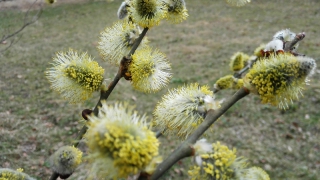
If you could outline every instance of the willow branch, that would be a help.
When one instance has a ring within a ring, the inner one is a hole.
[[[123,60],[122,58],[121,63],[117,74],[114,79],[109,86],[107,91],[101,91],[101,93],[99,101],[95,107],[93,111],[93,112],[96,116],[98,113],[98,106],[99,108],[102,104],[101,103],[102,100],[107,100],[109,96],[121,78],[125,76],[125,74],[127,71],[128,63],[130,60],[129,58],[123,57]],[[128,57],[131,57],[132,53],[133,55],[134,53],[142,41],[148,30],[148,28],[144,28],[144,29],[137,39],[135,41],[130,52],[129,51]]]
[[[298,44],[297,43],[305,38],[305,32],[301,32],[303,33],[298,33],[293,40],[285,43],[284,51],[286,52],[290,52],[290,51],[294,50],[294,45]]]
[[[126,72],[127,72],[128,63],[130,60],[129,58],[123,57],[123,59],[121,61],[120,66],[116,75],[114,78],[114,79],[109,85],[107,90],[101,90],[99,100],[95,107],[93,111],[94,115],[98,115],[99,107],[103,106],[102,105],[101,101],[106,100],[107,100],[110,95],[115,87],[118,83],[122,77],[124,77]],[[136,50],[142,41],[148,30],[148,28],[145,28],[139,36],[134,43],[132,48],[128,55],[130,57]],[[87,128],[85,125],[80,131],[75,143],[74,144],[75,147],[77,147],[84,134],[86,133],[87,129]]]
[[[123,57],[121,61],[120,66],[116,75],[114,78],[114,79],[109,85],[107,90],[103,90],[103,88],[100,93],[100,97],[98,102],[95,107],[92,113],[97,116],[99,111],[99,107],[103,106],[102,105],[101,101],[106,100],[107,100],[110,95],[115,87],[123,76],[124,78],[127,71],[128,66],[129,62],[130,64],[131,58]],[[135,41],[130,52],[129,51],[128,57],[131,57],[132,53],[133,55],[134,53],[142,41],[148,30],[148,28],[144,28],[144,29],[137,39]],[[80,141],[83,137],[83,136],[87,131],[88,127],[87,126],[83,126],[83,127],[80,131],[73,146],[77,147],[78,146]],[[53,175],[56,173],[53,173],[50,179],[51,180],[55,180],[58,178]],[[84,110],[87,111],[87,109]]]
[[[248,90],[244,88],[242,88],[236,92],[230,99],[223,103],[223,105],[217,110],[210,110],[206,116],[204,122],[199,125],[197,129],[193,132],[193,134],[188,137],[173,153],[171,153],[169,157],[160,164],[150,178],[152,180],[154,180],[160,178],[164,173],[166,171],[176,163],[180,160],[186,157],[192,156],[194,154],[192,146],[211,125],[222,115],[239,100],[249,94]]]
[[[238,79],[242,77],[242,74],[249,70],[250,69],[250,65],[245,66],[243,69],[242,69],[237,72],[234,73],[233,77],[238,78]]]
[[[42,13],[42,8],[40,8],[36,14],[36,15],[33,16],[32,20],[28,20],[29,14],[34,5],[36,4],[37,0],[35,0],[32,5],[31,5],[27,11],[24,16],[24,22],[22,26],[17,30],[12,33],[7,35],[2,35],[4,36],[0,39],[0,43],[2,43],[11,38],[15,36],[25,29],[28,26],[36,22],[40,17]],[[6,48],[0,51],[1,52],[2,52],[8,49],[8,47]],[[14,43],[10,43],[9,48],[10,46]]]
[[[157,131],[155,134],[156,138],[158,138],[162,136],[165,130],[163,131],[159,130],[161,131]]]
[[[150,28],[145,27],[147,28],[144,28],[142,32],[137,39],[136,39],[134,44],[133,45],[131,50],[128,55],[129,57],[134,54],[134,53],[142,41],[142,40],[146,34],[149,29]]]

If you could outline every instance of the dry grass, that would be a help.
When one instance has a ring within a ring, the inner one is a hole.
[[[106,69],[105,77],[111,81],[117,69],[101,61],[96,47],[100,32],[107,26],[111,26],[116,19],[115,14],[120,1],[109,3],[100,1],[87,3],[47,7],[38,22],[25,30],[19,42],[0,56],[0,166],[16,169],[21,167],[29,174],[40,179],[48,179],[50,171],[46,166],[46,160],[50,154],[63,145],[71,144],[81,126],[79,122],[81,110],[93,107],[98,99],[96,94],[89,102],[78,105],[71,105],[61,99],[59,95],[51,90],[48,82],[44,77],[44,71],[48,68],[55,53],[70,48],[86,51],[95,57]],[[200,0],[198,1],[187,1],[190,17],[180,25],[172,25],[165,22],[148,32],[148,37],[154,47],[158,48],[167,55],[172,64],[174,76],[168,88],[176,87],[187,83],[196,82],[212,86],[218,78],[229,73],[229,59],[235,52],[240,51],[251,54],[256,47],[269,41],[275,32],[288,27],[295,32],[305,31],[307,36],[300,46],[298,51],[319,60],[320,35],[318,26],[320,17],[320,2],[313,0],[306,1],[294,0],[281,1],[275,0],[266,1],[256,0],[241,9],[228,6],[224,1]],[[238,155],[247,157],[252,164],[264,168],[270,175],[272,179],[302,179],[315,180],[320,179],[320,111],[320,88],[319,84],[320,74],[318,69],[309,86],[305,89],[303,97],[290,106],[290,110],[284,111],[268,105],[261,105],[257,96],[251,95],[236,104],[215,124],[208,138],[212,141],[220,141],[227,145],[238,149]],[[108,101],[128,101],[151,116],[155,104],[167,89],[154,94],[144,94],[133,90],[128,82],[121,80]],[[21,14],[14,10],[0,11],[0,36],[4,31],[3,27],[18,28],[21,22]],[[187,179],[187,167],[190,163],[190,158],[177,163],[162,179]],[[177,146],[179,141],[168,137],[161,137],[163,157]],[[224,91],[217,94],[219,99],[232,95],[233,91]],[[77,173],[69,179],[82,179],[81,173]]]

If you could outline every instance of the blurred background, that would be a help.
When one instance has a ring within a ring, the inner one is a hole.
[[[0,167],[16,169],[23,168],[25,172],[39,179],[48,179],[51,173],[46,160],[55,150],[64,145],[71,145],[81,127],[81,110],[94,107],[99,98],[98,93],[83,104],[69,104],[51,89],[44,73],[49,66],[56,52],[66,51],[70,48],[92,55],[105,69],[106,82],[110,83],[118,68],[102,61],[96,47],[99,40],[100,32],[117,21],[116,13],[121,1],[110,2],[98,0],[60,0],[51,6],[39,0],[29,13],[31,19],[41,7],[43,12],[35,23],[27,27],[15,37],[15,43],[8,49],[0,53]],[[133,90],[129,82],[122,79],[109,98],[108,102],[126,101],[137,107],[141,114],[146,113],[151,119],[153,110],[157,102],[168,89],[195,82],[212,87],[216,80],[225,75],[233,73],[229,69],[230,56],[239,51],[252,55],[255,48],[270,41],[276,32],[287,28],[296,33],[305,32],[306,36],[298,48],[298,52],[314,58],[319,64],[320,50],[320,1],[314,0],[254,0],[249,4],[240,8],[230,6],[223,0],[186,0],[189,16],[187,20],[177,25],[170,24],[165,21],[150,30],[147,35],[151,45],[166,54],[171,63],[173,77],[168,87],[156,93],[146,94]],[[304,180],[320,180],[320,72],[318,68],[303,92],[303,97],[291,104],[288,110],[281,110],[270,105],[262,104],[257,96],[251,94],[237,103],[213,125],[205,137],[211,142],[219,141],[229,147],[237,149],[237,155],[247,157],[251,165],[259,166],[268,172],[271,179]],[[34,1],[31,0],[14,0],[10,1],[0,1],[0,38],[18,29],[23,25],[25,14]],[[175,165],[161,179],[188,179],[187,171],[192,162],[190,158],[181,161]],[[164,158],[182,141],[171,137],[161,136],[161,153]],[[235,91],[227,90],[216,93],[216,99],[229,98]],[[86,173],[80,168],[69,179],[86,179]],[[0,45],[0,51],[8,46],[9,41]]]

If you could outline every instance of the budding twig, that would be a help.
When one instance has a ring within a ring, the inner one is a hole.
[[[124,57],[123,58],[121,61],[119,69],[114,79],[109,85],[107,90],[101,90],[100,96],[99,100],[94,109],[93,112],[94,115],[98,115],[99,109],[102,105],[101,102],[103,100],[107,100],[109,96],[122,77],[124,77],[126,72],[127,72],[128,67],[128,62],[131,60],[131,55],[134,54],[134,53],[140,44],[142,40],[146,34],[148,30],[148,28],[144,28],[144,29],[134,43],[131,50],[128,55],[130,58]],[[83,136],[87,131],[88,127],[85,125],[80,131],[73,146],[76,147],[78,146],[80,141],[83,137]],[[53,173],[50,179],[51,180],[56,180],[58,177],[56,173]]]

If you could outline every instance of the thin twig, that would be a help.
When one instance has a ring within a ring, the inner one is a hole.
[[[0,43],[1,43],[15,36],[22,31],[28,26],[36,22],[40,17],[42,13],[42,9],[41,7],[35,16],[34,16],[32,20],[28,21],[28,17],[31,10],[35,4],[36,4],[37,0],[35,0],[31,6],[29,8],[25,14],[24,19],[24,23],[19,29],[12,33],[7,35],[2,35],[4,36],[0,39]],[[2,50],[0,50],[0,52],[2,52],[8,49],[13,43],[12,41],[9,46]]]
[[[103,91],[102,89],[101,93],[100,98],[98,102],[93,111],[94,115],[98,116],[99,107],[101,107],[102,106],[101,101],[106,100],[107,100],[113,90],[119,81],[123,76],[123,74],[121,68],[119,68],[119,70],[115,77],[114,78],[114,79],[110,84],[107,90],[108,91]]]
[[[158,131],[155,133],[156,137],[157,138],[161,137],[163,135],[164,131]]]
[[[290,51],[294,50],[294,47],[297,43],[305,38],[305,32],[301,32],[303,33],[298,33],[292,41],[288,42],[285,43],[284,51],[286,52],[290,52]]]
[[[160,178],[164,173],[166,171],[177,162],[185,157],[188,157],[193,155],[193,150],[192,146],[209,127],[222,115],[239,100],[249,94],[248,90],[244,88],[242,88],[236,92],[230,99],[223,103],[223,104],[220,109],[216,110],[217,111],[211,110],[209,111],[203,123],[201,123],[198,127],[193,133],[193,134],[189,136],[187,140],[182,143],[173,153],[171,153],[169,157],[160,164],[150,178],[152,180],[154,180]]]
[[[129,57],[134,54],[134,53],[142,41],[142,40],[146,34],[149,29],[150,28],[145,27],[147,28],[144,28],[142,32],[137,39],[136,39],[134,44],[133,45],[131,50],[128,55]]]
[[[249,70],[250,69],[250,65],[245,66],[243,69],[242,69],[234,73],[233,77],[237,78],[239,78],[237,79],[242,78],[242,74]]]

